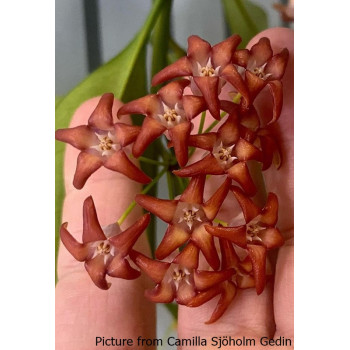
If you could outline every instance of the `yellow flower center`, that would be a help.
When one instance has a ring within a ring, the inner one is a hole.
[[[103,151],[108,151],[112,149],[113,141],[107,136],[105,136],[100,139],[100,141],[99,146],[102,152]]]
[[[203,76],[208,76],[210,77],[215,75],[215,69],[212,67],[204,66],[206,67],[202,67],[200,71],[200,75]]]
[[[98,254],[103,255],[109,254],[111,250],[111,248],[109,244],[104,242],[101,242],[97,247],[96,249]]]
[[[184,271],[180,269],[179,270],[175,270],[173,273],[173,280],[178,282],[182,280],[186,275]]]
[[[169,109],[169,110],[165,112],[163,116],[166,121],[169,122],[175,122],[178,115],[175,110],[176,109]]]

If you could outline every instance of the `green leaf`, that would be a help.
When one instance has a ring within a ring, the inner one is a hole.
[[[242,38],[242,42],[239,47],[245,48],[247,44],[251,38],[264,29],[268,28],[267,16],[264,10],[259,6],[255,4],[248,0],[222,0],[223,7],[226,20],[231,34],[239,34]]]
[[[164,304],[164,305],[176,321],[178,318],[178,304],[174,303],[167,303],[169,304]]]
[[[170,31],[170,19],[172,3],[172,0],[168,0],[168,1],[163,8],[161,13],[155,25],[152,36],[152,49],[153,47],[152,60],[151,74],[152,76],[168,65],[167,54],[169,49]],[[160,85],[151,88],[151,92],[155,94],[161,86]]]
[[[143,95],[147,93],[146,86],[146,46],[151,31],[159,14],[167,0],[155,0],[150,13],[147,18],[145,23],[142,28],[136,36],[123,51],[104,65],[99,68],[84,80],[62,99],[56,106],[56,129],[68,127],[69,123],[74,112],[84,101],[107,92],[113,92],[117,98],[125,102]],[[63,168],[64,143],[56,142],[56,169],[55,173],[56,191],[55,209],[56,245],[56,264],[57,262],[57,255],[59,238],[58,238],[62,212],[62,205],[64,197]]]

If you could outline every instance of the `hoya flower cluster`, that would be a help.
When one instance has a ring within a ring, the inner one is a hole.
[[[141,157],[149,145],[164,134],[169,148],[173,148],[177,164],[167,169],[180,179],[189,178],[189,184],[176,199],[161,199],[139,193],[135,199],[136,203],[168,224],[168,228],[155,252],[155,260],[133,249],[133,245],[146,228],[151,216],[147,213],[123,232],[115,222],[104,229],[100,227],[92,197],[87,198],[83,204],[84,222],[82,243],[77,242],[69,233],[67,223],[61,225],[61,241],[78,261],[83,261],[92,280],[99,288],[108,289],[110,285],[105,276],[129,279],[134,279],[145,273],[155,282],[154,289],[145,291],[146,297],[155,302],[166,303],[175,302],[190,307],[197,307],[219,295],[218,303],[207,324],[219,319],[234,299],[238,289],[255,288],[258,295],[262,293],[270,272],[267,254],[268,250],[280,247],[285,242],[276,225],[278,217],[278,199],[274,193],[268,193],[265,205],[261,207],[256,204],[254,197],[258,191],[249,164],[259,162],[263,171],[274,163],[278,168],[281,164],[278,144],[270,130],[270,125],[277,121],[281,113],[283,98],[282,80],[288,60],[288,49],[273,54],[269,39],[263,38],[250,49],[236,49],[242,39],[235,35],[214,46],[196,36],[189,37],[187,55],[162,70],[153,77],[152,85],[168,82],[155,94],[148,95],[123,105],[116,116],[112,116],[113,94],[108,93],[102,96],[87,125],[56,131],[56,139],[70,144],[80,150],[73,184],[81,190],[91,174],[102,166],[121,173],[133,180],[145,184],[153,181],[129,159]],[[233,217],[231,222],[224,223],[217,214],[230,192],[234,195],[245,220],[237,225]],[[273,101],[267,123],[263,123],[253,104],[263,89],[270,91]],[[125,114],[143,114],[144,118],[141,127],[113,121]],[[203,198],[208,176],[220,179],[215,192],[208,198]],[[203,132],[204,118],[212,118],[217,128],[210,127]],[[195,149],[203,150],[201,159],[193,161],[191,157]],[[194,127],[194,118],[201,118],[199,130]],[[222,93],[223,88],[229,95]]]

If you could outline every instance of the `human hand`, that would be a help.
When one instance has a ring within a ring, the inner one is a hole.
[[[133,281],[114,280],[109,291],[101,291],[92,284],[82,265],[77,263],[63,247],[59,252],[58,269],[59,280],[56,291],[56,335],[57,349],[84,349],[95,348],[95,336],[110,337],[117,334],[121,338],[136,338],[140,335],[146,338],[154,338],[154,306],[144,298],[143,291],[151,286],[144,277]],[[210,325],[205,325],[217,302],[217,298],[198,308],[189,308],[180,306],[178,330],[180,338],[191,338],[195,336],[207,337],[229,335],[235,338],[257,338],[257,350],[260,337],[265,336],[269,338],[280,335],[291,339],[293,335],[293,248],[289,240],[286,245],[279,250],[274,287],[269,283],[261,295],[257,296],[254,290],[239,291],[233,302],[220,320]],[[117,173],[102,169],[93,174],[83,189],[76,192],[71,185],[76,163],[77,151],[68,145],[65,161],[66,196],[63,213],[63,222],[69,222],[70,232],[80,241],[82,223],[81,208],[85,198],[92,194],[102,226],[115,222],[140,190],[140,186]],[[265,179],[268,191],[273,191],[278,195],[280,204],[279,227],[288,239],[293,227],[293,219],[291,215],[293,204],[293,31],[275,28],[261,33],[251,41],[250,46],[263,36],[269,37],[273,48],[287,47],[290,52],[290,58],[284,79],[284,107],[276,131],[280,137],[284,160],[284,164],[278,172],[273,169],[265,171]],[[93,99],[81,106],[74,116],[71,126],[84,124],[97,103],[97,99]],[[149,249],[144,234],[137,243],[136,249],[149,256]],[[140,208],[136,208],[124,223],[126,228],[141,216]],[[119,106],[117,101],[114,106],[116,112]],[[225,218],[225,207],[220,217]]]

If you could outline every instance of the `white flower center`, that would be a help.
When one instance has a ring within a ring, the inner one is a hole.
[[[181,215],[178,222],[178,223],[185,222],[190,230],[191,230],[193,225],[195,221],[202,222],[202,220],[198,212],[199,210],[199,208],[198,208],[194,206],[193,205],[191,209],[186,208],[182,209],[183,211],[182,217]]]
[[[191,284],[190,280],[190,276],[191,272],[186,268],[179,266],[174,265],[176,266],[174,267],[172,267],[168,274],[168,280],[167,278],[168,283],[174,282],[175,287],[178,291],[180,282],[184,280],[186,283],[190,285]]]
[[[272,74],[268,73],[265,73],[265,67],[267,63],[266,63],[259,67],[255,66],[252,69],[253,74],[262,79],[265,80]]]
[[[158,119],[161,123],[163,125],[168,128],[171,128],[181,123],[184,119],[182,115],[184,115],[184,112],[179,106],[177,102],[173,109],[163,103],[163,108],[164,112],[163,114],[159,114],[157,115]]]
[[[235,144],[230,146],[224,146],[222,142],[220,142],[220,144],[214,147],[213,152],[214,157],[217,159],[221,166],[225,168],[231,164],[238,157],[232,156],[232,152],[235,146]]]
[[[246,234],[247,238],[247,240],[251,242],[254,241],[262,241],[260,237],[259,236],[260,231],[266,229],[258,224],[260,216],[259,216],[255,218],[251,221],[251,222],[247,224]]]
[[[99,141],[99,143],[100,144],[89,147],[98,151],[103,155],[101,156],[108,156],[118,149],[118,144],[117,144],[115,136],[110,132],[106,133],[108,134],[103,134],[95,133]]]
[[[214,68],[211,62],[211,58],[209,58],[207,64],[204,66],[200,66],[202,65],[198,62],[197,61],[198,75],[200,76],[204,76],[208,77],[217,76],[219,75],[220,66],[219,66],[216,68]]]
[[[111,243],[107,240],[103,241],[99,241],[95,242],[94,243],[91,247],[93,250],[93,254],[91,258],[92,259],[99,255],[105,256],[104,257],[104,263],[106,264],[108,260],[114,256],[116,252],[114,246],[110,244]]]

